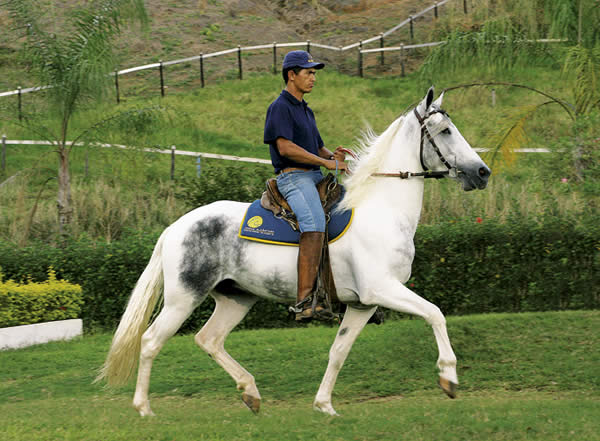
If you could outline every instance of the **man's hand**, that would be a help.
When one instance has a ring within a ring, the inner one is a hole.
[[[346,154],[343,147],[342,146],[338,146],[333,154],[334,158],[335,159],[339,161],[337,162],[341,162],[345,161],[345,158]]]

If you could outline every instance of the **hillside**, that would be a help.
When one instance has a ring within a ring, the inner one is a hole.
[[[148,0],[146,4],[150,19],[149,28],[143,32],[138,25],[125,27],[117,45],[121,69],[164,60],[172,60],[242,46],[262,44],[308,41],[339,47],[377,36],[431,4],[414,0],[229,0],[183,0],[175,2]],[[8,16],[0,6],[0,68],[4,74],[0,78],[0,91],[14,89],[18,86],[27,87],[36,86],[28,78],[28,62],[17,57],[19,31],[14,29]],[[48,31],[60,34],[68,31],[64,26],[64,19],[80,2],[73,0],[39,0],[44,13],[43,20],[48,25]],[[315,49],[320,59],[337,65],[342,70],[356,72],[356,52],[348,51],[338,55],[331,51]],[[429,41],[433,31],[433,12],[424,17],[419,18],[415,27],[415,42]],[[440,8],[440,20],[456,15],[460,23],[466,24],[461,1],[452,1]],[[268,52],[264,57],[247,57],[244,68],[250,71],[263,71],[271,69],[272,57]],[[407,26],[386,38],[386,46],[411,42]],[[382,71],[398,72],[398,66],[387,65]],[[222,74],[226,74],[227,66],[224,66]],[[214,63],[224,63],[223,59]]]

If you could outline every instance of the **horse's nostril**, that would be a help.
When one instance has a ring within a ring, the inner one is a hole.
[[[489,174],[488,169],[484,168],[486,167],[481,167],[479,170],[479,175],[482,177],[484,177],[488,175]]]

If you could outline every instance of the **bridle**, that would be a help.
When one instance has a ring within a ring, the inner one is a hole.
[[[451,165],[445,158],[441,152],[425,123],[428,118],[437,113],[447,116],[446,112],[436,106],[422,117],[415,107],[413,111],[421,126],[420,147],[419,157],[424,172],[405,172],[401,171],[397,173],[374,173],[370,176],[383,177],[397,177],[401,179],[407,179],[411,177],[419,177],[440,179],[447,176],[454,177],[458,176],[461,172]],[[441,171],[431,171],[426,165],[423,158],[424,148],[424,141],[426,137],[443,164],[449,170]]]

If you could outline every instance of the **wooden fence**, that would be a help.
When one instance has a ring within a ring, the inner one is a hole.
[[[417,19],[433,12],[433,18],[438,18],[440,14],[440,8],[453,0],[441,0],[406,19],[390,29],[374,37],[345,46],[339,47],[309,41],[285,43],[279,43],[275,42],[267,44],[234,48],[206,54],[202,53],[195,56],[169,61],[163,61],[125,69],[113,72],[117,103],[120,102],[121,92],[119,82],[119,77],[136,72],[153,69],[158,70],[161,96],[165,96],[166,87],[165,74],[165,69],[169,66],[188,63],[198,63],[201,87],[206,86],[205,63],[210,58],[233,54],[237,54],[237,63],[238,79],[243,80],[243,61],[242,54],[257,51],[272,50],[273,60],[272,70],[275,75],[277,73],[278,59],[277,51],[281,48],[304,48],[310,52],[312,48],[319,48],[339,53],[354,50],[357,54],[357,71],[360,76],[364,76],[363,61],[364,54],[379,52],[381,66],[385,63],[384,54],[385,50],[398,50],[403,51],[418,48],[435,46],[444,42],[405,45],[392,48],[385,48],[385,41],[387,37],[405,27],[409,25],[410,39],[411,43],[414,38],[414,27]],[[17,105],[18,117],[22,120],[22,94],[29,93],[46,89],[52,86],[42,86],[23,89],[20,87],[15,90],[0,93],[0,97],[17,95]],[[469,11],[468,0],[454,0],[456,2],[462,2],[463,10],[466,15]],[[365,49],[365,45],[379,42],[379,48],[373,49]],[[401,56],[402,64],[405,57]],[[404,64],[402,71],[404,75]]]

